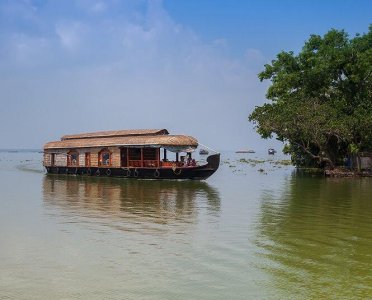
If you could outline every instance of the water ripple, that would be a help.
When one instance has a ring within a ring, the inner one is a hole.
[[[372,290],[369,284],[372,274],[370,270],[372,259],[370,248],[372,241],[370,230],[372,222],[372,205],[369,194],[359,187],[364,186],[366,191],[370,191],[370,187],[363,180],[358,187],[355,182],[342,180],[325,182],[321,179],[317,180],[301,181],[294,179],[289,187],[292,191],[284,193],[282,197],[273,199],[268,193],[263,193],[262,212],[257,226],[260,233],[255,242],[257,247],[256,254],[262,262],[261,266],[275,278],[274,282],[284,293],[291,294],[297,291],[305,297],[314,298],[322,297],[326,295],[343,299],[352,298],[359,294],[369,295]],[[310,287],[322,287],[323,292]],[[307,291],[307,295],[302,294]]]

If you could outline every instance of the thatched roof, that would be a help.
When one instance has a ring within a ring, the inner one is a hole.
[[[93,137],[93,135],[88,137],[84,136],[81,138],[73,137],[75,138],[68,138],[62,137],[65,139],[59,141],[50,142],[44,145],[44,150],[59,149],[90,148],[95,147],[124,146],[132,147],[137,146],[141,147],[145,146],[173,148],[195,148],[198,146],[198,142],[194,137],[183,135],[170,135],[166,134],[160,135],[156,135],[152,134],[146,135],[109,136],[105,136]]]
[[[166,135],[170,133],[165,129],[138,129],[136,130],[126,130],[106,131],[94,132],[90,133],[86,133],[70,135],[66,135],[62,136],[61,140],[81,139],[92,138],[98,138],[103,137],[101,138],[115,137],[136,136],[147,135],[145,136],[154,135]]]

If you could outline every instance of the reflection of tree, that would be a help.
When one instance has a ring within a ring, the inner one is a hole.
[[[326,298],[330,296],[335,299],[356,297],[367,298],[372,297],[372,288],[370,284],[372,279],[372,241],[371,236],[372,214],[372,182],[371,178],[361,179],[332,179],[301,177],[294,176],[286,185],[286,189],[279,197],[267,193],[263,196],[259,226],[259,235],[256,242],[259,249],[260,257],[264,259],[264,269],[274,277],[272,281],[277,290],[284,293],[286,298],[290,295],[296,295],[300,298]]]
[[[165,223],[177,221],[195,222],[200,203],[206,204],[206,209],[215,214],[219,212],[220,206],[220,199],[217,191],[206,183],[198,181],[164,181],[138,180],[111,178],[81,177],[46,175],[43,182],[43,193],[45,205],[52,208],[61,208],[71,216],[79,216],[97,218],[125,219],[125,221],[140,222]]]

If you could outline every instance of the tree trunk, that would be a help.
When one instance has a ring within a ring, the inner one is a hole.
[[[360,155],[356,155],[357,169],[358,172],[362,171],[361,170],[361,160]]]

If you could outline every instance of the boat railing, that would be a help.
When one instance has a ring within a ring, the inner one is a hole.
[[[131,168],[139,168],[143,167],[148,168],[156,168],[160,167],[165,168],[171,168],[178,167],[176,168],[186,167],[199,166],[201,162],[195,162],[195,165],[189,164],[189,165],[184,162],[180,161],[160,161],[160,162],[156,160],[142,160],[144,161],[138,160],[129,160],[128,165]]]
[[[159,167],[159,164],[157,160],[129,160],[129,167]]]
[[[157,160],[144,160],[143,162],[143,166],[146,167],[159,167],[159,164]]]

